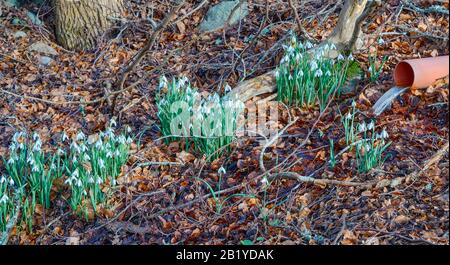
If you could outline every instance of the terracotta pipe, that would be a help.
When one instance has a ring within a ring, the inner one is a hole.
[[[394,80],[397,87],[403,87],[426,88],[432,84],[438,79],[449,75],[449,56],[438,56],[440,57],[435,57],[416,59],[406,60],[399,63],[396,67],[394,73]]]

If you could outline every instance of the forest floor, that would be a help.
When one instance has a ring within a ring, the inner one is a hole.
[[[289,113],[299,119],[286,130],[276,145],[265,150],[264,163],[268,169],[281,163],[281,169],[321,178],[361,182],[377,181],[377,185],[369,188],[306,184],[287,179],[274,181],[268,188],[261,181],[260,155],[262,148],[256,139],[249,137],[238,138],[231,154],[209,163],[199,154],[184,152],[178,143],[167,144],[161,141],[154,97],[160,75],[173,76],[186,75],[200,90],[221,92],[225,81],[233,87],[242,80],[257,76],[275,68],[283,55],[282,47],[295,20],[286,1],[250,1],[250,14],[240,24],[215,33],[200,34],[196,29],[207,9],[207,5],[165,30],[156,44],[128,80],[129,84],[141,80],[138,85],[120,95],[116,106],[119,126],[129,125],[139,141],[133,148],[131,157],[118,180],[119,186],[108,200],[111,209],[88,221],[73,214],[63,196],[53,195],[52,207],[44,211],[37,206],[32,232],[18,226],[11,233],[9,244],[449,244],[449,159],[446,153],[431,165],[426,164],[449,140],[448,76],[427,89],[409,91],[397,99],[390,108],[377,117],[377,126],[387,128],[392,144],[387,150],[387,159],[382,166],[364,174],[357,173],[354,151],[344,152],[333,169],[324,166],[330,156],[329,139],[336,139],[335,148],[342,151],[344,133],[338,112],[345,113],[354,99],[363,116],[372,118],[371,107],[382,94],[393,86],[392,72],[397,62],[406,59],[448,54],[449,16],[438,12],[419,12],[397,0],[385,1],[375,8],[363,24],[365,42],[352,54],[366,72],[369,66],[368,55],[378,49],[378,59],[387,54],[388,60],[378,81],[361,80],[354,91],[336,99],[320,118],[318,108],[304,109],[292,108]],[[1,7],[0,20],[0,155],[6,157],[11,137],[16,131],[25,130],[40,133],[44,143],[51,143],[64,131],[70,136],[82,130],[89,135],[104,129],[111,117],[107,101],[85,106],[71,102],[99,100],[114,82],[117,73],[145,42],[147,33],[151,31],[150,15],[157,21],[165,17],[170,5],[152,1],[130,1],[129,19],[123,22],[121,35],[109,41],[103,41],[94,52],[68,52],[55,43],[52,30],[50,9],[33,6],[28,7],[38,13],[44,24],[35,26],[26,15],[27,10]],[[305,29],[316,42],[323,40],[333,29],[339,13],[333,6],[334,1],[308,1],[298,10]],[[46,67],[39,63],[40,56],[28,49],[35,42],[46,42],[58,52]],[[218,210],[205,181],[216,191],[222,190],[219,200],[223,206]],[[414,1],[419,6],[441,5],[448,9],[448,1]],[[200,1],[189,1],[180,12],[187,15]],[[290,123],[287,110],[281,110],[280,128]],[[227,171],[221,179],[217,172],[221,166]],[[14,36],[17,31],[25,31],[26,37]],[[45,150],[55,149],[51,144],[46,144]],[[246,194],[228,199],[232,194]]]

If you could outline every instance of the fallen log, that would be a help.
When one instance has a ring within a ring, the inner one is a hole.
[[[333,44],[337,49],[328,53],[328,57],[336,58],[341,51],[352,50],[354,45],[360,34],[361,24],[370,12],[371,8],[373,7],[374,1],[370,1],[370,5],[368,0],[347,0],[344,5],[340,13],[337,25],[329,37],[310,52],[314,53],[315,49],[327,44]],[[276,70],[273,70],[257,77],[244,81],[232,90],[228,95],[239,99],[244,102],[249,100],[254,97],[265,94],[275,92],[276,90],[275,74]]]

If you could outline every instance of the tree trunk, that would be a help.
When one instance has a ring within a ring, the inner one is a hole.
[[[334,58],[338,56],[339,51],[346,50],[351,50],[360,32],[360,27],[362,22],[370,9],[365,9],[369,0],[347,0],[339,16],[338,23],[331,35],[323,42],[318,47],[331,42],[333,44],[337,47],[337,50],[329,52],[328,56]],[[276,90],[275,70],[273,70],[264,74],[252,79],[250,79],[241,83],[229,93],[230,96],[238,98],[243,102],[247,101],[256,96],[277,91]],[[314,53],[314,49],[309,52]]]
[[[114,23],[114,18],[120,17],[124,9],[123,0],[53,0],[53,4],[55,13],[55,20],[56,26],[55,30],[58,43],[67,49],[72,50],[87,50],[95,47],[98,41],[111,27]]]

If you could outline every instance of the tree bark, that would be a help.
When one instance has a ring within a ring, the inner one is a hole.
[[[114,23],[114,18],[120,17],[124,9],[123,0],[52,0],[55,13],[55,21],[56,25],[55,32],[58,43],[67,49],[72,50],[88,50],[94,48],[97,44],[98,40],[111,28]]]
[[[339,16],[338,22],[336,27],[330,36],[324,41],[318,47],[328,43],[333,44],[337,47],[337,50],[329,52],[328,56],[334,58],[338,56],[339,51],[346,50],[351,50],[360,32],[360,27],[362,22],[369,12],[366,8],[369,0],[347,0]],[[268,93],[276,92],[275,69],[269,72],[252,79],[242,82],[229,93],[230,97],[235,97],[244,102],[256,96]],[[310,53],[314,53],[313,49]]]

